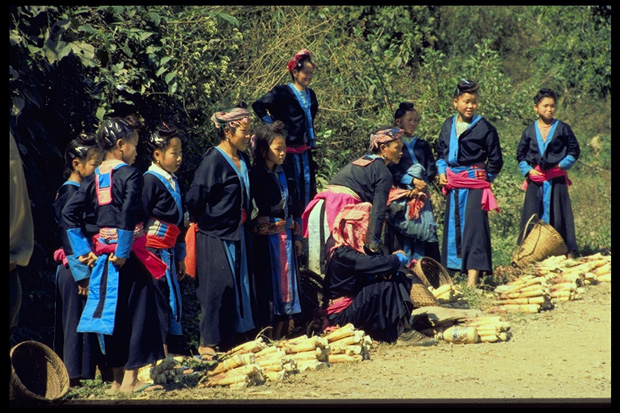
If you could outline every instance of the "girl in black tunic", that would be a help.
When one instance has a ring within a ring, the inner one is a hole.
[[[88,297],[77,332],[97,332],[106,363],[112,370],[113,378],[111,391],[130,393],[146,390],[163,389],[161,385],[152,386],[140,381],[137,376],[138,369],[164,358],[164,351],[159,326],[156,303],[158,291],[154,279],[164,277],[167,265],[145,249],[146,239],[143,229],[143,214],[141,203],[144,175],[132,165],[137,157],[136,147],[140,138],[137,129],[142,125],[134,117],[126,118],[114,118],[103,121],[97,133],[97,142],[104,152],[104,160],[91,176],[86,179],[65,206],[62,213],[63,230],[63,246],[75,280],[79,280],[90,277]],[[94,253],[81,228],[81,223],[85,214],[94,216],[98,232],[93,238]]]
[[[58,264],[56,276],[55,324],[54,337],[54,349],[63,361],[69,375],[71,387],[79,385],[80,379],[95,379],[96,366],[100,361],[101,356],[96,335],[91,333],[77,333],[77,327],[84,307],[86,303],[88,288],[88,279],[75,280],[66,260],[64,250],[61,248],[54,252],[54,257]],[[65,151],[66,180],[58,190],[53,206],[57,225],[60,225],[62,209],[73,194],[77,192],[83,180],[94,173],[95,169],[101,162],[100,152],[96,144],[96,136],[92,134],[81,134],[70,142]],[[89,234],[83,221],[82,228],[84,233]]]
[[[503,165],[502,152],[496,128],[481,116],[475,114],[478,107],[478,94],[479,84],[462,79],[457,86],[453,96],[453,101],[457,114],[447,119],[442,126],[436,146],[439,181],[447,198],[445,212],[441,258],[442,265],[447,268],[467,273],[468,277],[467,286],[477,286],[480,271],[492,273],[492,254],[488,210],[499,210],[491,190],[491,183],[499,173]]]
[[[399,163],[387,165],[393,176],[393,182],[396,187],[415,190],[415,196],[420,198],[424,205],[421,210],[417,219],[407,219],[405,210],[398,214],[389,213],[386,229],[386,245],[389,251],[404,250],[410,259],[418,260],[423,256],[428,256],[439,262],[441,261],[437,233],[437,228],[427,186],[437,177],[437,169],[434,156],[431,147],[428,142],[414,135],[419,123],[419,115],[413,104],[409,102],[402,102],[394,115],[396,125],[403,129],[403,154]]]
[[[255,304],[252,262],[250,221],[252,208],[249,177],[250,160],[246,150],[250,144],[251,114],[242,102],[238,107],[215,113],[211,118],[221,139],[220,143],[205,152],[195,172],[192,183],[186,195],[186,203],[191,223],[196,223],[197,229],[195,243],[196,269],[196,293],[201,309],[199,354],[210,359],[216,354],[216,346],[225,351],[248,339],[243,334],[255,328],[253,312]]]
[[[147,240],[146,247],[168,265],[165,277],[158,280],[156,284],[162,293],[158,308],[164,343],[164,351],[167,357],[171,345],[175,351],[182,335],[182,300],[179,282],[185,275],[184,211],[180,186],[174,173],[179,169],[182,161],[182,143],[176,128],[164,124],[149,136],[148,143],[152,158],[152,163],[144,175],[144,187],[142,195],[142,202],[146,220],[145,229]]]
[[[534,109],[539,116],[538,120],[526,127],[523,133],[516,152],[516,156],[521,172],[526,178],[523,187],[526,191],[522,212],[518,245],[529,233],[532,226],[525,227],[535,213],[539,218],[553,226],[560,233],[568,248],[567,256],[572,257],[574,251],[577,247],[574,226],[574,221],[568,187],[571,183],[566,172],[574,165],[580,154],[580,149],[578,141],[569,125],[554,118],[556,107],[556,93],[550,89],[541,89],[534,98]]]

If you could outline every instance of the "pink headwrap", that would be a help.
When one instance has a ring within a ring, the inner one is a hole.
[[[232,127],[238,126],[242,123],[249,121],[251,113],[248,109],[244,108],[236,107],[231,109],[214,113],[211,118],[211,122],[212,121],[216,129],[220,129],[223,125],[227,124]]]
[[[370,212],[372,205],[369,201],[356,204],[349,204],[343,207],[336,217],[332,230],[332,236],[335,242],[328,254],[330,258],[335,249],[341,246],[347,246],[354,249],[360,253],[364,253],[364,247],[369,221]]]
[[[301,49],[294,57],[290,59],[290,60],[287,64],[287,68],[290,74],[291,72],[291,75],[293,71],[297,66],[299,62],[302,58],[307,56],[310,60],[310,63],[314,66],[316,65],[311,61],[312,57],[312,55],[310,51],[306,49]]]
[[[381,144],[387,143],[401,138],[403,131],[404,130],[397,127],[396,128],[392,128],[380,130],[375,133],[370,135],[370,139],[369,150],[376,148]]]

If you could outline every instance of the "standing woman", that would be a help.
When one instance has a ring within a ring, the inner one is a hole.
[[[533,214],[537,214],[539,218],[553,226],[561,235],[568,248],[568,257],[572,258],[574,252],[577,248],[574,225],[574,220],[568,188],[571,183],[567,175],[567,170],[571,168],[579,157],[580,149],[578,141],[569,125],[554,118],[556,107],[556,93],[551,89],[541,89],[534,98],[534,109],[538,116],[538,120],[526,127],[517,148],[517,160],[522,173],[526,178],[523,187],[526,191],[522,212],[518,245],[530,233],[531,227],[524,229]]]
[[[77,282],[90,276],[88,297],[77,332],[96,332],[108,366],[112,369],[113,379],[111,391],[130,393],[141,391],[147,388],[162,390],[162,386],[150,386],[137,378],[138,369],[163,358],[164,354],[157,313],[157,288],[154,280],[165,276],[166,264],[145,249],[146,239],[143,229],[143,213],[141,201],[144,180],[141,172],[131,165],[136,161],[139,138],[138,131],[142,124],[134,116],[126,118],[113,118],[103,121],[97,133],[97,142],[103,153],[103,161],[94,174],[84,180],[78,192],[74,194],[63,209],[62,218],[64,228],[63,246],[74,277]],[[94,216],[98,232],[93,238],[94,253],[81,230],[81,223],[85,214]]]
[[[95,379],[96,365],[102,362],[96,335],[91,333],[77,333],[77,327],[87,298],[88,286],[88,278],[76,281],[68,265],[64,250],[60,248],[54,252],[54,258],[58,263],[56,280],[54,348],[64,363],[70,378],[70,387],[80,385],[80,379]],[[66,180],[59,189],[53,204],[56,222],[59,227],[62,216],[62,209],[74,193],[78,191],[83,180],[94,173],[95,169],[101,162],[100,152],[96,144],[96,136],[92,134],[81,134],[67,145],[64,156],[66,169],[65,174]],[[82,233],[92,236],[95,231],[83,221],[82,226]]]
[[[403,154],[399,163],[387,165],[392,173],[395,187],[411,190],[416,194],[412,197],[420,204],[417,219],[409,219],[404,213],[398,216],[403,218],[405,222],[396,223],[390,214],[388,218],[388,225],[386,229],[386,245],[389,251],[404,250],[410,259],[418,260],[423,256],[428,256],[439,262],[441,261],[437,234],[437,227],[433,213],[427,185],[434,180],[437,174],[437,169],[434,156],[431,147],[428,142],[414,135],[418,127],[420,117],[412,102],[401,102],[394,116],[396,125],[403,129]]]
[[[251,235],[250,222],[252,209],[249,176],[250,160],[246,150],[250,142],[251,122],[251,113],[243,102],[238,107],[214,113],[211,118],[221,141],[217,146],[209,148],[203,156],[195,172],[193,181],[185,198],[191,222],[196,223],[195,246],[196,268],[196,293],[201,309],[199,354],[208,359],[216,355],[215,346],[227,351],[238,343],[236,333],[245,333],[255,328],[253,317],[254,295],[253,275],[251,263]]]
[[[492,254],[488,210],[499,210],[491,188],[491,183],[501,170],[503,161],[499,139],[496,128],[485,119],[475,113],[478,108],[478,93],[479,85],[474,81],[461,80],[454,91],[453,102],[457,114],[446,119],[443,125],[436,145],[439,182],[447,198],[445,212],[441,263],[444,267],[466,273],[468,277],[467,286],[477,286],[480,272],[492,273]]]
[[[292,82],[286,85],[279,85],[275,87],[252,104],[252,108],[256,114],[264,123],[269,124],[279,119],[285,124],[287,153],[285,164],[293,170],[296,182],[298,202],[303,210],[316,194],[316,164],[313,159],[311,149],[316,147],[314,123],[319,107],[315,92],[309,86],[313,77],[316,66],[312,59],[312,54],[306,49],[302,49],[288,62],[287,66]]]
[[[279,120],[272,124],[260,126],[255,135],[253,143],[254,163],[250,171],[250,178],[252,197],[258,208],[258,215],[253,221],[254,242],[253,242],[258,308],[256,321],[262,327],[273,326],[272,339],[279,340],[287,333],[283,330],[291,316],[301,312],[299,289],[300,278],[298,257],[302,252],[301,229],[297,222],[302,215],[295,194],[295,181],[291,171],[283,166],[286,156],[286,143],[284,133],[284,124]]]
[[[370,219],[364,245],[372,252],[377,253],[382,249],[382,238],[383,226],[386,218],[388,198],[392,187],[392,175],[387,166],[391,163],[398,163],[402,155],[402,129],[392,126],[382,126],[370,135],[369,153],[344,166],[339,172],[334,175],[326,189],[314,197],[302,214],[302,233],[305,238],[309,238],[310,264],[309,268],[320,274],[325,274],[325,244],[330,235],[337,214],[346,204],[355,204],[363,202],[369,202],[373,205],[370,211]]]
[[[144,188],[142,194],[142,203],[147,221],[145,227],[147,248],[167,264],[166,275],[157,281],[157,285],[162,293],[159,305],[159,312],[165,356],[168,356],[171,343],[178,344],[182,331],[181,319],[182,315],[182,301],[179,283],[185,275],[184,211],[181,190],[175,174],[182,162],[182,143],[177,130],[164,123],[149,135],[148,144],[152,159],[152,163],[144,175]]]

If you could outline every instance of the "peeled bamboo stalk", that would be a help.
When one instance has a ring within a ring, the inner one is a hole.
[[[254,353],[247,353],[243,354],[236,354],[220,363],[212,370],[207,373],[209,375],[215,375],[222,372],[229,370],[242,365],[251,364],[255,362],[255,357]]]
[[[604,274],[611,272],[611,263],[609,262],[591,271],[596,275],[599,276],[599,275]]]
[[[552,284],[549,288],[550,292],[560,290],[573,290],[577,288],[578,287],[577,283],[573,282],[560,282],[562,283],[558,283]]]
[[[431,287],[429,289],[433,294],[435,298],[451,290],[452,289],[452,285],[450,284],[444,284],[435,289]]]
[[[334,345],[336,343],[341,346],[351,345],[360,343],[363,341],[364,333],[360,331],[356,331],[353,335],[350,335],[334,341],[330,341],[330,345]]]
[[[329,362],[332,363],[342,363],[349,362],[360,361],[364,360],[362,355],[354,355],[340,354],[336,354],[334,355],[330,355],[329,358]]]
[[[490,309],[489,308],[489,312],[494,313],[505,313],[518,312],[531,313],[535,313],[539,312],[540,308],[540,304],[506,304],[504,305],[499,305]]]
[[[317,360],[306,360],[299,363],[298,368],[300,372],[308,370],[319,370],[319,369],[328,367],[328,363]]]
[[[252,352],[254,353],[259,351],[263,349],[267,346],[260,336],[258,339],[251,341],[246,342],[239,345],[233,348],[226,353],[226,355],[230,355],[246,353]]]
[[[325,336],[324,338],[330,343],[337,340],[353,335],[356,330],[352,323],[348,323],[348,324],[338,329],[333,331]]]
[[[285,378],[286,378],[289,373],[289,372],[285,370],[281,370],[279,371],[266,371],[265,370],[264,375],[267,380],[272,382],[281,381]]]
[[[248,383],[250,382],[250,378],[248,375],[234,374],[230,375],[225,373],[221,378],[218,379],[214,377],[208,381],[207,380],[206,386],[226,386],[235,383],[243,382]]]
[[[286,346],[285,350],[287,354],[296,353],[313,350],[317,348],[317,341],[314,337],[318,338],[317,336],[304,340],[304,341]]]
[[[569,290],[555,290],[557,291],[550,292],[550,297],[553,298],[571,297],[573,295],[573,291]]]
[[[542,295],[546,292],[544,288],[541,287],[537,289],[525,292],[512,292],[500,294],[500,298],[523,298],[540,296]]]
[[[598,281],[601,282],[611,282],[611,273],[606,273],[608,274],[605,274],[598,276]]]
[[[479,317],[473,318],[468,318],[464,319],[464,322],[468,325],[474,326],[478,325],[487,324],[494,324],[498,322],[503,321],[502,320],[501,316],[483,316]]]
[[[505,304],[544,304],[549,298],[542,295],[541,296],[529,297],[508,298],[494,301],[494,304],[500,304],[498,305]]]
[[[237,367],[233,369],[226,371],[226,375],[231,375],[235,374],[246,375],[250,376],[257,373],[261,372],[261,368],[258,364],[254,363],[253,364],[249,364]]]

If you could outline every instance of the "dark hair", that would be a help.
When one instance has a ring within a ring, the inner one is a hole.
[[[124,118],[116,117],[104,120],[100,126],[97,135],[97,142],[100,147],[105,150],[113,149],[119,139],[126,139],[134,133],[139,131],[143,125],[139,118],[134,115],[129,116]]]
[[[155,131],[150,134],[147,140],[147,148],[152,157],[154,152],[157,149],[165,151],[169,146],[172,139],[179,136],[178,131],[175,127],[167,125],[166,123],[162,122]]]
[[[557,101],[557,97],[555,92],[551,89],[547,88],[543,88],[539,90],[539,92],[535,95],[534,100],[534,104],[538,104],[543,98],[548,97],[552,98],[555,101]]]
[[[293,73],[296,70],[300,71],[304,66],[306,62],[309,62],[316,70],[316,64],[312,61],[312,57],[307,55],[302,56],[295,66],[290,72],[291,77],[293,80],[295,79]]]
[[[417,113],[417,111],[414,107],[414,104],[410,102],[401,102],[399,106],[394,115],[394,120],[399,119],[403,117],[408,111],[412,111]]]
[[[281,136],[286,139],[286,134],[285,125],[281,120],[277,120],[271,124],[265,124],[259,127],[256,132],[253,139],[253,155],[255,164],[265,164],[265,155],[269,152],[269,147],[275,139],[276,137]]]
[[[457,84],[453,96],[454,100],[461,95],[467,93],[472,94],[476,94],[479,88],[479,84],[474,81],[470,81],[463,79]]]
[[[94,156],[99,156],[99,150],[96,139],[96,135],[91,133],[80,133],[78,137],[70,141],[65,150],[64,156],[65,166],[66,169],[64,174],[67,179],[73,170],[73,167],[72,163],[75,158],[83,162],[84,162],[90,159]]]
[[[224,138],[225,134],[226,131],[230,131],[233,136],[236,131],[236,128],[227,124],[220,124],[220,126],[216,128],[216,132],[218,136],[222,139]],[[240,108],[247,109],[248,105],[244,102],[242,101],[230,109],[227,110],[230,110],[234,108]]]

